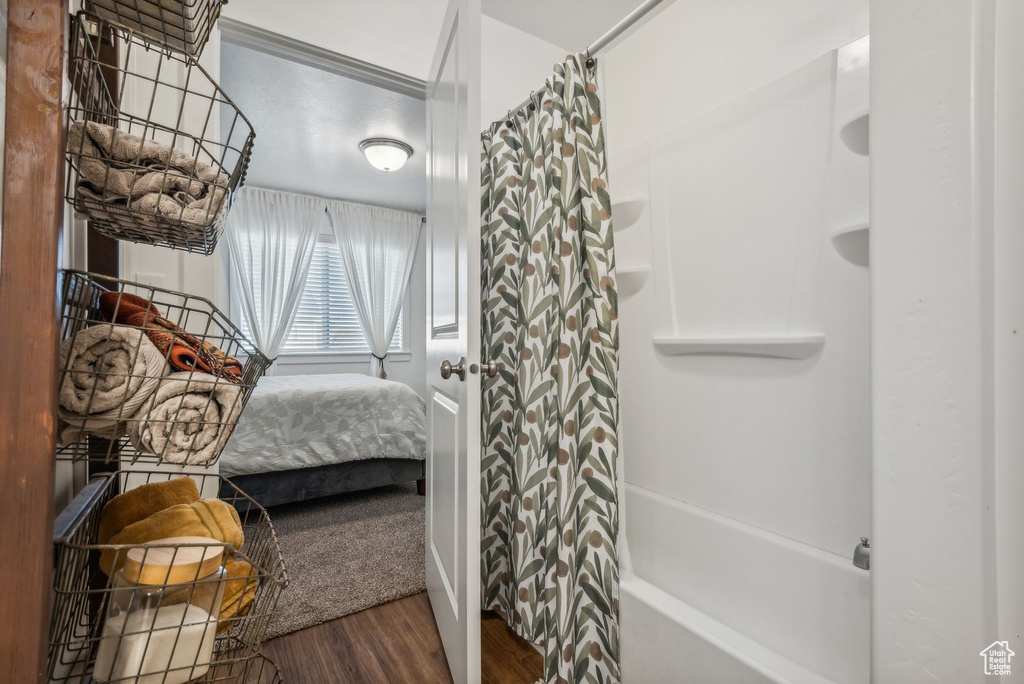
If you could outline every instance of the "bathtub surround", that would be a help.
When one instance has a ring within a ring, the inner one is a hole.
[[[871,534],[870,271],[841,257],[830,240],[832,230],[867,220],[867,186],[849,206],[834,201],[827,188],[835,181],[858,180],[869,162],[838,141],[835,127],[853,116],[839,90],[837,51],[868,34],[867,0],[777,0],[694,0],[673,3],[603,54],[609,173],[617,199],[640,198],[648,204],[629,228],[615,210],[617,268],[651,270],[634,294],[620,292],[623,485],[622,494],[621,664],[624,681],[678,681],[681,667],[692,682],[821,681],[867,684],[870,658],[870,578],[883,565],[877,539]],[[825,345],[805,358],[766,358],[748,355],[667,355],[654,346],[660,334],[749,340],[750,336],[823,334]],[[861,536],[869,536],[878,561],[869,573],[852,566],[852,553]],[[840,161],[850,174],[831,175]]]
[[[483,133],[482,198],[482,346],[485,359],[498,361],[499,373],[483,380],[482,545],[482,608],[498,611],[521,637],[544,646],[546,682],[619,681],[617,436],[618,306],[601,108],[593,67],[582,54],[557,65],[544,90],[537,92],[531,105]]]

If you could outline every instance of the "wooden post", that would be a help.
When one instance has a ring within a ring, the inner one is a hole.
[[[58,324],[57,283],[62,217],[65,157],[61,94],[68,8],[66,0],[8,0],[7,72],[2,221],[0,228],[0,360],[0,482],[4,487],[0,502],[0,548],[5,556],[0,566],[0,669],[6,682],[40,682],[44,672],[51,580]]]

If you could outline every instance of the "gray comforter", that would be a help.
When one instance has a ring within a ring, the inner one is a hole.
[[[363,459],[384,458],[405,458],[421,460],[425,458],[425,407],[423,399],[407,385],[357,374],[279,376],[262,378],[253,392],[234,432],[219,461],[221,474],[227,476],[312,467]]]

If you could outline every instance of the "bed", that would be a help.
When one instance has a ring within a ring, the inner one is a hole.
[[[391,484],[418,481],[421,493],[425,469],[425,407],[423,399],[407,385],[358,374],[333,374],[329,375],[275,376],[262,378],[254,390],[233,435],[220,457],[220,473],[265,507]]]

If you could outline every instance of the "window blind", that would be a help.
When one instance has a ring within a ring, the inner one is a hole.
[[[370,349],[362,332],[337,243],[333,238],[324,236],[316,243],[303,293],[294,321],[282,349],[282,353],[327,352],[369,353]],[[389,351],[398,351],[402,348],[404,313],[403,308]],[[249,324],[243,315],[243,331],[249,335]],[[246,267],[258,269],[259,264],[253,265],[247,257]],[[257,284],[262,278],[262,273],[253,273]],[[257,285],[257,297],[260,290]]]

